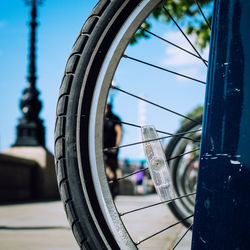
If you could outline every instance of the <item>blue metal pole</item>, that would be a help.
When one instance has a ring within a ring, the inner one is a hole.
[[[250,249],[250,0],[215,0],[208,77],[207,90],[203,123],[203,131],[200,158],[197,199],[194,220],[192,250],[201,250],[206,249],[213,250]]]

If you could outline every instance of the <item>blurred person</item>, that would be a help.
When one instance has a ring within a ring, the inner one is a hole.
[[[122,139],[122,132],[121,119],[116,115],[112,112],[112,104],[107,104],[105,109],[104,130],[104,148],[106,149],[110,149],[104,152],[104,159],[106,167],[106,173],[109,181],[110,180],[116,180],[117,176],[118,162],[118,157],[119,149],[117,148],[112,148],[115,147],[119,147]],[[113,198],[114,197],[118,194],[119,190],[118,183],[114,181],[114,182],[110,184],[111,194],[112,192]]]
[[[144,195],[144,187],[143,185],[145,173],[144,170],[144,161],[141,161],[140,167],[138,168],[138,172],[136,174],[136,194],[142,195],[143,193]]]

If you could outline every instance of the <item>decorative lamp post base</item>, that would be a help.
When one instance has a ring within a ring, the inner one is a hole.
[[[22,118],[19,120],[19,124],[17,127],[17,138],[15,144],[12,146],[45,146],[45,129],[43,124],[43,120],[39,119],[35,121],[27,121],[26,119]]]

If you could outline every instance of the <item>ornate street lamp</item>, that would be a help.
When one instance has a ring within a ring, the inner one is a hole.
[[[45,146],[45,129],[42,120],[38,117],[42,107],[42,103],[38,98],[39,92],[36,87],[36,79],[37,81],[36,72],[36,28],[38,24],[36,20],[37,14],[37,6],[42,4],[42,0],[32,0],[24,2],[28,5],[31,5],[31,21],[29,24],[31,28],[30,37],[29,62],[29,67],[27,79],[28,81],[28,86],[24,89],[22,98],[20,103],[20,107],[23,115],[24,116],[19,119],[19,123],[17,127],[17,136],[15,144],[12,146]]]

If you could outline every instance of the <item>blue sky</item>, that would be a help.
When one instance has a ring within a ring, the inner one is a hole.
[[[97,1],[76,0],[72,1],[62,0],[45,0],[38,10],[38,19],[40,24],[38,28],[37,59],[37,86],[40,92],[40,99],[43,103],[43,108],[40,114],[46,128],[46,146],[53,153],[55,113],[58,91],[61,81],[65,65],[73,44],[85,20]],[[3,151],[16,141],[16,126],[21,115],[19,104],[23,90],[26,86],[29,30],[27,23],[30,19],[30,7],[25,5],[23,0],[12,0],[0,2],[0,67],[1,71],[0,84],[1,101],[0,106],[1,121],[0,126],[0,151]],[[204,86],[180,78],[155,69],[150,72],[148,67],[134,62],[128,62],[123,58],[113,81],[117,86],[162,105],[174,109],[178,112],[185,114],[198,105],[203,103],[204,93]],[[136,45],[129,47],[125,53],[169,69],[176,69],[182,73],[204,80],[206,79],[206,67],[200,62],[185,54],[178,52],[178,58],[176,49],[154,38],[142,40]],[[125,121],[140,124],[142,120],[148,124],[155,125],[157,129],[173,132],[178,129],[181,119],[172,115],[164,113],[160,110],[154,109],[148,104],[144,104],[118,93],[114,97],[114,110]],[[182,39],[177,30],[170,24],[167,29],[166,24],[153,22],[153,31],[158,34],[191,50],[186,41]],[[124,135],[122,145],[140,140],[140,130],[124,126]],[[132,147],[121,151],[121,158],[131,158],[136,159],[141,158],[140,149]],[[138,116],[144,112],[143,119]],[[207,58],[208,50],[203,53]]]

